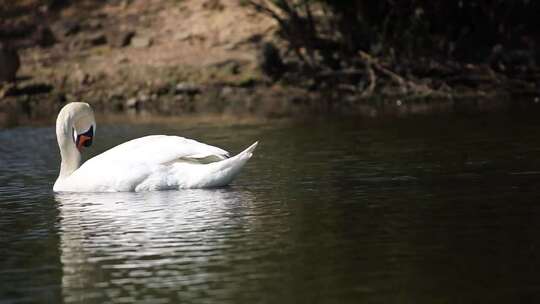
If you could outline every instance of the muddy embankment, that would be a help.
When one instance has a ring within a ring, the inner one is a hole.
[[[39,6],[39,1],[28,0],[19,2],[19,7],[5,6],[0,33],[0,82],[0,127],[37,122],[52,122],[59,108],[68,101],[84,101],[92,104],[96,111],[109,114],[130,113],[134,117],[194,115],[206,114],[230,117],[284,117],[334,114],[367,116],[371,117],[454,112],[479,112],[538,107],[538,80],[493,79],[483,66],[459,66],[460,73],[432,73],[422,81],[452,83],[452,89],[441,86],[437,94],[406,94],[391,86],[392,79],[381,79],[379,92],[367,98],[359,88],[339,85],[339,75],[319,75],[336,80],[313,84],[313,78],[304,82],[285,77],[276,80],[263,72],[267,66],[288,64],[286,56],[282,61],[265,47],[269,42],[277,46],[281,55],[287,52],[286,46],[278,37],[275,21],[255,12],[238,1],[200,0],[156,0],[110,1],[105,4],[86,1],[55,7]]]

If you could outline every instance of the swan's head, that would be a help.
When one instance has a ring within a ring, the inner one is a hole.
[[[65,105],[61,110],[57,119],[57,134],[60,145],[65,144],[70,141],[66,138],[69,133],[73,144],[80,152],[85,147],[91,146],[96,129],[95,117],[92,109],[89,104],[81,102],[75,102]],[[65,142],[60,142],[61,138]]]

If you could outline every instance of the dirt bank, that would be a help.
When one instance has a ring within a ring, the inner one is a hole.
[[[182,115],[196,113],[210,113],[214,115],[280,117],[334,112],[343,114],[373,116],[384,114],[397,115],[451,111],[458,109],[489,111],[508,107],[508,101],[515,97],[512,90],[462,90],[458,93],[445,91],[435,96],[402,96],[397,92],[390,92],[382,97],[363,99],[361,92],[333,87],[293,86],[285,79],[274,81],[260,71],[262,44],[269,41],[279,46],[284,44],[276,37],[277,25],[273,19],[255,12],[241,1],[207,0],[125,0],[96,5],[93,1],[83,1],[48,12],[46,7],[38,19],[41,42],[43,33],[49,30],[53,35],[46,43],[17,43],[17,37],[8,42],[19,47],[20,65],[15,84],[3,85],[0,90],[0,125],[14,125],[38,119],[52,120],[61,106],[66,102],[83,101],[91,103],[97,111],[112,113],[128,111],[164,115]],[[525,104],[538,102],[535,88],[523,83],[524,90],[518,90]],[[471,74],[483,76],[481,67],[470,67]]]

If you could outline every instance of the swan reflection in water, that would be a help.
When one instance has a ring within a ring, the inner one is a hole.
[[[218,271],[232,267],[234,257],[251,227],[250,219],[253,197],[252,193],[227,189],[132,193],[59,193],[55,195],[60,213],[60,235],[61,259],[63,270],[62,289],[66,302],[75,302],[116,298],[135,299],[143,296],[145,300],[162,298],[164,294],[179,290],[196,293],[214,283],[220,282],[221,278],[215,275]]]

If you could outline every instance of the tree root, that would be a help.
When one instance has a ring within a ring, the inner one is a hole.
[[[365,63],[369,81],[369,85],[364,92],[363,96],[370,96],[373,92],[376,84],[377,78],[375,74],[374,70],[376,70],[380,73],[388,77],[392,80],[397,83],[401,90],[403,94],[411,93],[421,95],[429,95],[435,92],[428,86],[423,84],[419,84],[411,80],[408,80],[380,64],[376,58],[367,53],[363,51],[359,51],[358,53],[360,57]]]
[[[369,84],[362,94],[362,97],[368,97],[372,95],[374,91],[376,86],[377,78],[375,73],[372,67],[370,62],[366,62],[366,67],[369,83]]]

